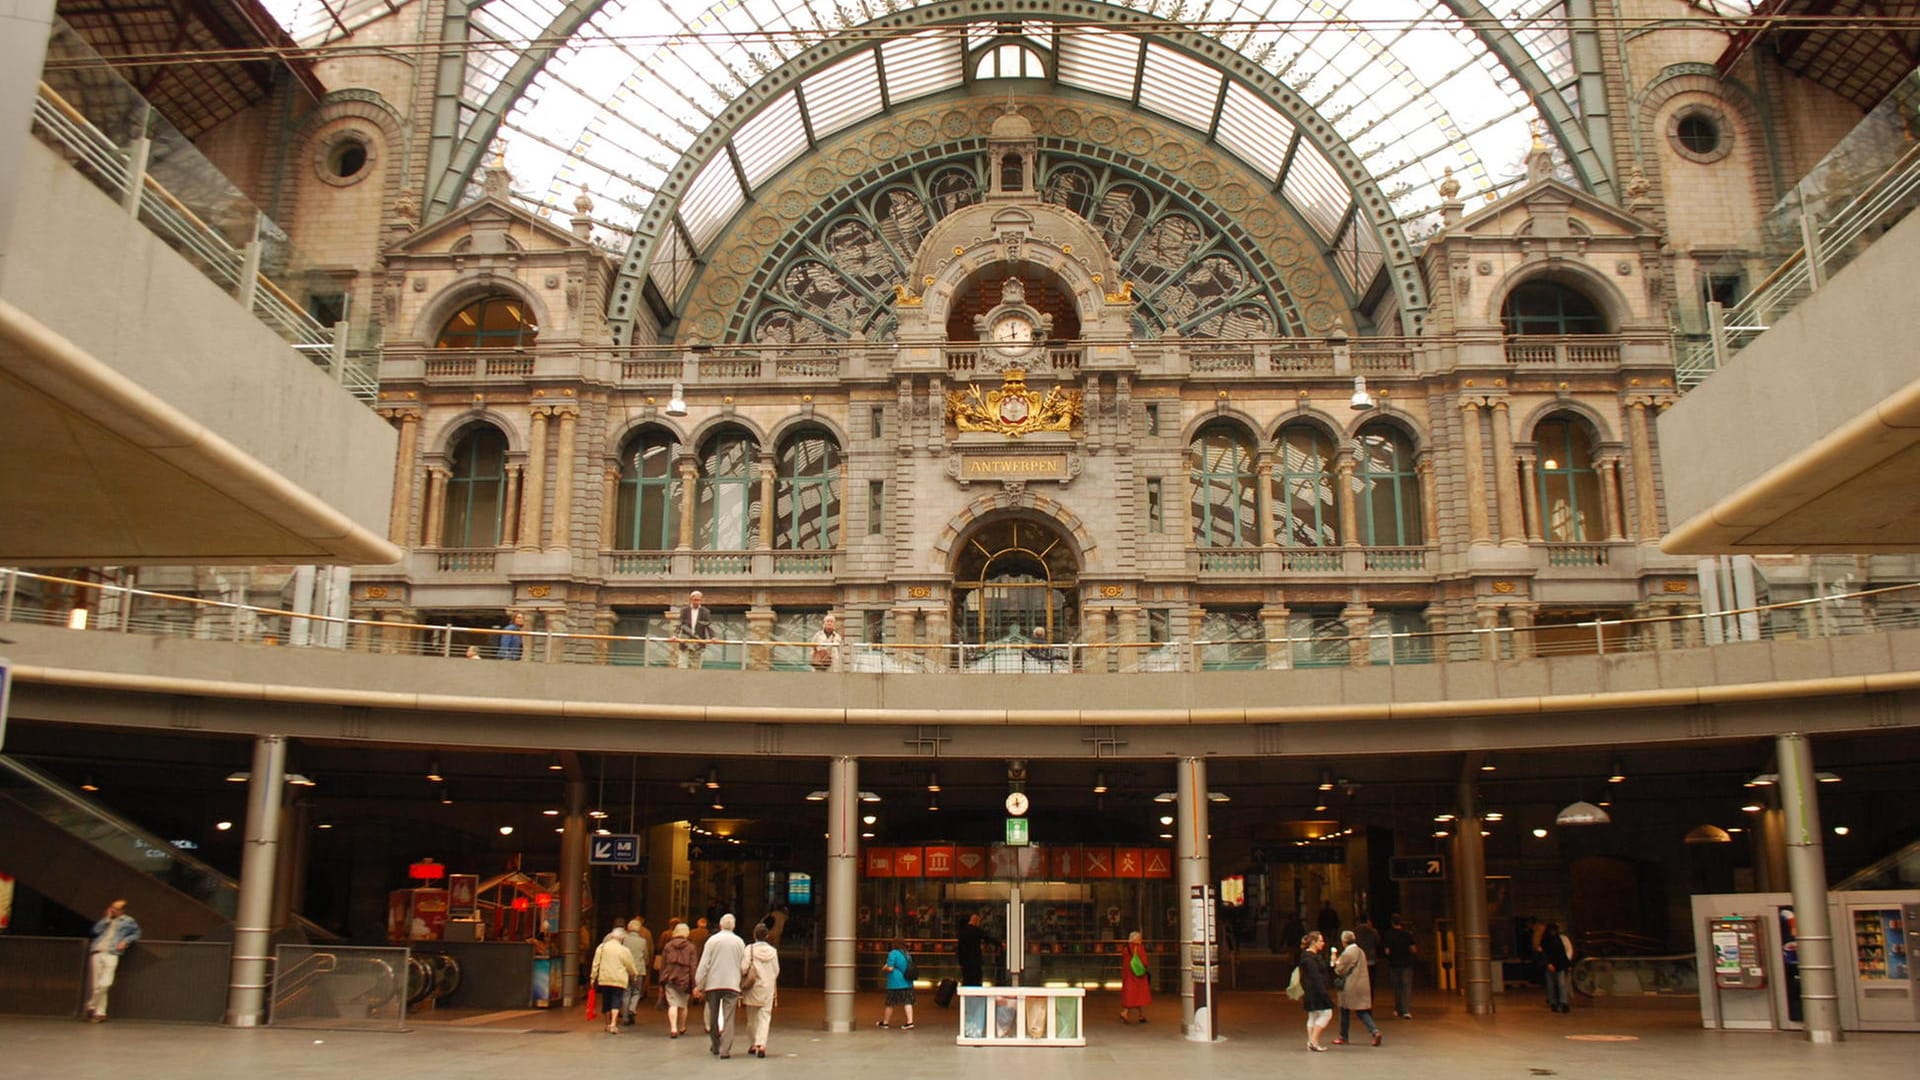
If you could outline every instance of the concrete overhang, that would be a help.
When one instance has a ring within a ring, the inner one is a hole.
[[[1776,319],[1765,332],[1660,417],[1658,423],[1667,510],[1677,525],[1662,542],[1663,550],[1674,554],[1761,553],[1894,553],[1920,551],[1920,342],[1920,305],[1912,302],[1911,287],[1920,277],[1920,213],[1905,218],[1794,310]]]
[[[11,564],[294,563],[388,563],[402,557],[398,548],[101,362],[6,301],[0,299],[0,395],[7,422],[0,425],[0,459],[13,464],[0,475],[0,501],[6,508],[7,527],[0,531],[0,560]]]

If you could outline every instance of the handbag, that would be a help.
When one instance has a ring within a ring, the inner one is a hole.
[[[1293,1000],[1298,1001],[1304,998],[1304,988],[1302,981],[1300,967],[1296,966],[1285,991],[1286,995]]]
[[[753,988],[758,982],[757,970],[750,957],[748,963],[742,975],[740,989],[743,993]]]
[[[1148,974],[1148,970],[1140,955],[1136,953],[1131,956],[1129,963],[1129,972],[1136,977],[1144,977]]]
[[[814,647],[811,656],[811,666],[816,670],[829,670],[834,662],[834,649],[824,646]]]
[[[1348,978],[1347,974],[1337,973],[1332,976],[1332,986],[1336,991],[1344,989]]]

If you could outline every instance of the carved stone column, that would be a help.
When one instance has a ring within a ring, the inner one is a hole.
[[[558,420],[558,452],[554,486],[554,508],[553,521],[548,545],[550,549],[566,550],[571,547],[578,408],[562,407],[554,409]]]
[[[1260,607],[1258,614],[1267,642],[1265,648],[1267,669],[1283,669],[1292,667],[1292,645],[1287,640],[1290,609],[1282,603]]]
[[[1096,673],[1105,673],[1108,669],[1109,652],[1104,646],[1108,639],[1111,614],[1109,608],[1082,608],[1086,613],[1081,632],[1081,638],[1089,647],[1081,651],[1083,670]]]
[[[893,609],[893,614],[895,625],[892,644],[903,646],[909,646],[917,643],[916,624],[917,609],[905,606],[900,606]]]
[[[1349,666],[1371,666],[1370,631],[1373,608],[1364,604],[1352,604],[1343,609],[1340,613],[1348,634]]]
[[[1415,467],[1419,481],[1422,506],[1423,542],[1430,546],[1439,544],[1439,524],[1433,460],[1432,453],[1426,452],[1417,457]]]
[[[1504,546],[1517,546],[1525,543],[1512,437],[1509,403],[1504,400],[1495,400],[1490,410],[1493,434],[1493,449],[1500,542]]]
[[[1545,541],[1539,499],[1536,455],[1530,451],[1522,451],[1518,454],[1521,477],[1521,494],[1527,538],[1532,542],[1538,543]]]
[[[396,544],[404,545],[410,533],[409,524],[421,416],[420,409],[393,409],[383,411],[382,415],[399,424],[399,434],[395,465],[394,482],[390,506],[389,539]]]
[[[1531,606],[1515,605],[1508,609],[1510,623],[1514,630],[1513,658],[1517,660],[1533,658],[1536,652],[1536,645],[1533,629],[1535,621],[1535,612]]]
[[[1350,450],[1343,450],[1338,453],[1335,465],[1336,478],[1335,483],[1336,508],[1340,525],[1342,543],[1349,547],[1361,545],[1354,487],[1354,481],[1357,465]]]
[[[617,464],[610,464],[603,470],[599,549],[603,552],[612,550],[615,544],[618,519],[618,488],[621,470]]]
[[[1470,543],[1484,545],[1492,542],[1487,512],[1487,498],[1480,416],[1482,399],[1470,398],[1461,402],[1463,468],[1467,482],[1468,526]]]
[[[1605,526],[1605,539],[1616,542],[1624,540],[1624,524],[1619,489],[1619,461],[1617,455],[1600,457],[1598,462],[1599,482]]]
[[[1628,400],[1628,413],[1635,521],[1633,535],[1638,540],[1656,540],[1660,535],[1657,492],[1653,466],[1648,413],[1654,403],[1651,398],[1639,397]]]
[[[1499,609],[1491,605],[1476,606],[1475,613],[1478,628],[1484,631],[1493,631],[1499,627]],[[1480,634],[1481,660],[1494,661],[1500,659],[1499,634],[1489,632]]]
[[[593,620],[594,633],[601,637],[594,642],[593,654],[595,663],[604,665],[608,662],[612,643],[608,638],[614,633],[618,618],[617,614],[610,608],[600,608],[595,612]]]
[[[508,464],[506,468],[506,491],[503,505],[501,546],[517,545],[519,536],[520,500],[524,470],[524,464]]]
[[[451,474],[445,467],[431,466],[426,470],[427,498],[425,529],[425,546],[433,549],[442,545],[445,511],[445,498]]]
[[[925,611],[925,643],[934,646],[948,646],[953,641],[950,608],[943,606]],[[929,656],[934,660],[937,667],[944,669],[952,666],[953,654],[944,648],[929,650]]]
[[[561,662],[572,643],[564,638],[550,636],[539,639],[527,639],[528,653],[536,646],[541,649],[543,654],[539,659],[549,663]],[[543,611],[542,626],[551,635],[563,635],[568,632],[568,614],[564,608],[550,608]]]
[[[1274,451],[1269,448],[1263,448],[1255,454],[1255,486],[1259,544],[1263,547],[1271,547],[1275,545],[1274,502],[1272,495],[1272,480],[1270,475],[1273,463]]]
[[[535,551],[540,548],[547,442],[548,409],[538,407],[531,414],[527,466],[522,491],[522,501],[517,540],[518,550]]]
[[[777,548],[775,532],[776,525],[775,498],[777,471],[773,457],[769,454],[761,457],[759,464],[760,496],[761,506],[758,547],[765,549]]]
[[[679,464],[679,471],[681,482],[681,498],[679,528],[677,546],[678,550],[691,550],[694,545],[698,468],[697,463],[690,455],[682,458]]]
[[[1140,629],[1140,608],[1132,606],[1123,606],[1115,609],[1118,624],[1117,639],[1123,643],[1136,643],[1141,640]],[[1137,647],[1119,649],[1118,660],[1118,667],[1121,672],[1133,672],[1139,669],[1140,654],[1143,650]]]
[[[746,613],[748,645],[746,652],[746,665],[749,670],[765,671],[771,669],[771,647],[768,643],[772,640],[775,617],[774,609],[766,607],[750,607]]]

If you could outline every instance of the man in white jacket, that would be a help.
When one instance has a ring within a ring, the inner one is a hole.
[[[695,994],[704,1000],[711,1053],[730,1059],[743,971],[746,965],[746,945],[734,932],[736,917],[729,912],[721,917],[718,931],[710,935],[701,954],[694,981]]]

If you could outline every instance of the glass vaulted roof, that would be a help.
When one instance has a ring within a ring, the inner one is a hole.
[[[1266,76],[1283,84],[1353,149],[1410,233],[1418,237],[1441,200],[1437,187],[1450,168],[1468,200],[1518,181],[1539,109],[1468,18],[1493,20],[1527,56],[1576,117],[1573,52],[1564,0],[1125,0],[1110,19],[1062,16],[1065,4],[1039,3],[1005,10],[1055,13],[1017,18],[929,0],[486,0],[474,6],[459,105],[461,138],[483,134],[489,105],[523,53],[564,26],[573,32],[505,109],[497,133],[518,193],[563,218],[582,186],[595,199],[596,239],[622,250],[683,157],[710,128],[724,139],[678,193],[672,232],[657,239],[664,248],[702,250],[762,184],[822,139],[900,103],[984,80],[1046,78],[1079,91],[1119,98],[1193,129],[1267,176],[1334,252],[1364,248],[1348,182],[1311,140],[1294,138],[1310,117],[1283,112]],[[390,9],[380,0],[268,0],[303,42],[342,38]],[[829,41],[838,59],[813,64],[728,130],[715,127],[727,107],[767,75]],[[1197,54],[1220,46],[1238,53],[1254,67],[1232,74]],[[958,21],[928,25],[946,12]]]

